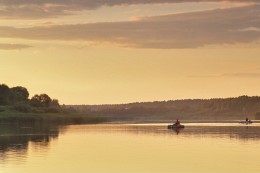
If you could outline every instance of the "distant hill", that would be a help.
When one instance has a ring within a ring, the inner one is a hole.
[[[189,119],[208,120],[226,120],[243,119],[248,116],[251,119],[260,118],[260,97],[258,96],[248,97],[250,96],[241,96],[234,98],[225,98],[203,99],[197,99],[175,100],[164,101],[146,102],[140,102],[125,104],[98,105],[66,105],[66,107],[71,108],[83,113],[104,115],[117,117],[119,119],[126,117],[131,119],[131,118],[139,120],[171,120],[177,118],[191,120]]]

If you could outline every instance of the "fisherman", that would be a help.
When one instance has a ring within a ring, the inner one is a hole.
[[[246,118],[246,122],[249,122],[249,120],[247,116]]]
[[[178,118],[174,124],[176,126],[180,125],[180,120],[179,122]]]

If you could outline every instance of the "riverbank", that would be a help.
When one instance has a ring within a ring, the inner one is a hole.
[[[0,113],[0,124],[25,124],[29,123],[29,124],[33,123],[44,124],[88,124],[109,123],[122,124],[131,123],[135,124],[144,123],[171,123],[178,119],[183,123],[237,123],[244,118],[239,117],[235,117],[229,116],[229,118],[223,116],[213,117],[208,117],[186,116],[176,116],[170,115],[172,116],[158,115],[108,115],[94,114],[90,114],[75,112],[69,112],[63,113],[65,112],[53,113],[22,113],[17,111],[11,110],[7,110]]]
[[[3,124],[7,123],[10,124],[29,123],[33,123],[54,124],[92,124],[103,123],[108,121],[108,119],[102,116],[92,115],[85,115],[77,113],[24,113],[13,111],[6,111],[4,112],[0,112],[0,123]]]

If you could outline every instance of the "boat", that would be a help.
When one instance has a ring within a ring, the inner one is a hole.
[[[176,125],[172,124],[174,125],[168,125],[168,129],[178,129],[185,128],[185,126],[183,125]]]
[[[246,120],[242,120],[238,123],[243,124],[252,124],[253,122],[251,120],[247,121]]]

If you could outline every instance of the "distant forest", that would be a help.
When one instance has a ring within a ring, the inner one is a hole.
[[[140,102],[125,104],[97,105],[66,105],[60,106],[58,99],[53,99],[46,94],[37,94],[29,98],[29,91],[24,87],[20,86],[14,87],[10,87],[4,84],[0,84],[0,112],[14,112],[12,111],[27,113],[77,113],[81,115],[95,115],[108,118],[111,120],[122,121],[132,120],[141,121],[145,121],[172,120],[176,119],[189,120],[226,120],[243,119],[247,117],[251,119],[260,119],[260,96],[255,96],[251,97],[247,96],[242,96],[234,98],[196,99],[176,100],[147,102]]]
[[[260,119],[260,97],[256,96],[251,97],[247,96],[241,96],[234,98],[225,98],[203,99],[197,99],[175,100],[164,101],[146,102],[139,102],[127,104],[100,105],[67,105],[68,108],[72,108],[78,111],[83,113],[105,115],[117,115],[122,117],[131,115],[137,119],[149,119],[149,118],[161,120],[169,120],[177,118],[182,119],[201,119],[209,119],[222,120],[243,119],[246,117],[253,119]]]

